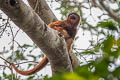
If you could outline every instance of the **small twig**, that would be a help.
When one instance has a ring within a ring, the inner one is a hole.
[[[97,0],[90,0],[92,4],[92,6],[97,7],[102,10],[103,10],[102,6],[98,5],[97,1],[96,3]]]
[[[11,72],[12,76],[12,80],[13,80],[13,75],[14,77],[13,73],[14,75],[13,70],[10,62],[10,65],[6,64],[9,69]]]
[[[14,39],[15,39],[13,31],[11,25],[10,28],[12,35],[12,44],[13,48],[12,49],[12,54],[14,51]]]
[[[90,1],[88,0],[89,9],[90,13],[89,16],[92,16],[93,20],[94,20],[93,16],[92,15],[92,6],[90,5]]]
[[[18,33],[21,29],[18,29],[14,36],[14,39],[16,37]]]
[[[87,59],[82,55],[80,53],[80,55],[86,62],[87,63],[88,63]],[[78,53],[79,53],[76,49],[75,51]]]
[[[7,67],[9,66],[3,65],[0,64],[0,66]]]
[[[5,29],[6,29],[9,22],[9,16],[7,20],[7,21],[4,26],[5,26],[4,29],[3,28],[1,35],[0,33],[0,38],[2,36],[5,31]]]
[[[19,47],[20,47],[22,51],[20,52],[24,52],[24,50],[20,44],[18,43],[20,42],[15,41],[17,40],[14,40]]]
[[[6,62],[10,64],[11,64],[11,63],[2,57],[0,55],[0,58],[4,60]]]
[[[40,62],[30,61],[25,61],[27,62],[23,62],[15,64],[16,65],[27,63],[33,62],[38,64]]]
[[[11,72],[12,76],[12,80],[13,80],[13,71],[11,65],[11,63],[2,57],[0,55],[0,58],[4,60],[6,62],[8,62],[6,63],[5,64],[7,65],[0,65],[1,66],[8,67]],[[9,63],[9,65],[7,64],[7,63]]]

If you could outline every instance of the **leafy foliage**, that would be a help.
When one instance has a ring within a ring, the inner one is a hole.
[[[108,29],[114,31],[118,31],[118,30],[115,24],[111,21],[107,22],[102,22],[98,23],[97,27],[98,26],[100,26],[100,27]]]

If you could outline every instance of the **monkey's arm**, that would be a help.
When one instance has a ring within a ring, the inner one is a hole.
[[[28,71],[22,71],[18,69],[14,63],[11,63],[11,64],[17,73],[24,75],[30,75],[35,73],[42,69],[42,68],[46,66],[46,64],[49,62],[46,55],[39,64],[32,69]]]
[[[63,20],[59,21],[53,22],[47,25],[50,27],[53,28],[56,26],[61,26],[61,23],[62,25],[65,21],[66,20]]]

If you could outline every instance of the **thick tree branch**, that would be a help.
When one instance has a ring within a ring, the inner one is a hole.
[[[0,9],[11,18],[12,21],[28,35],[33,41],[34,42],[35,42],[40,49],[47,55],[52,67],[52,70],[53,74],[59,73],[60,72],[59,70],[63,68],[64,69],[71,72],[72,71],[71,62],[69,58],[68,53],[66,48],[66,44],[64,38],[57,35],[60,33],[58,33],[54,30],[48,27],[42,20],[34,11],[34,10],[27,6],[26,6],[22,0],[15,0],[15,3],[11,4],[9,1],[11,0],[0,0]]]
[[[50,24],[49,23],[57,21],[57,19],[54,14],[51,10],[47,4],[45,0],[28,0],[28,1],[30,5],[41,18],[46,24]]]

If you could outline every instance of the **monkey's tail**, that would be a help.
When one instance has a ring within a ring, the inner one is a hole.
[[[17,73],[24,75],[30,75],[35,73],[39,71],[44,67],[45,67],[48,62],[49,62],[47,58],[47,56],[45,56],[39,64],[32,69],[27,71],[22,71],[18,69],[14,63],[11,63],[12,67],[14,68]]]

